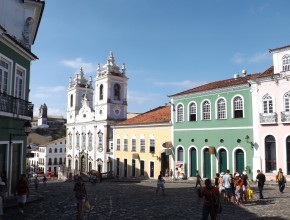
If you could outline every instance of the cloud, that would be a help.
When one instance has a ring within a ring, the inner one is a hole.
[[[32,90],[32,95],[35,99],[42,100],[42,101],[46,100],[50,98],[54,98],[58,96],[63,96],[63,94],[66,94],[66,87],[62,86],[46,87],[48,86],[40,86]]]
[[[232,61],[233,62],[237,64],[257,63],[260,63],[271,59],[271,54],[268,52],[259,52],[250,57],[246,57],[244,54],[240,53],[238,53],[234,54],[233,58],[231,59]]]
[[[73,69],[78,70],[82,67],[84,71],[85,74],[88,73],[96,72],[97,66],[96,64],[91,63],[83,61],[83,59],[81,58],[77,58],[73,60],[65,60],[61,61],[62,64]]]
[[[252,7],[248,9],[250,10],[248,10],[251,15],[263,14],[267,9],[269,5],[267,4],[263,4],[265,5],[261,5],[258,7]]]

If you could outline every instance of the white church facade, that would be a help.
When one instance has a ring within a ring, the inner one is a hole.
[[[93,79],[92,77],[86,78],[82,68],[79,70],[74,79],[70,78],[67,96],[68,100],[67,111],[67,136],[66,165],[71,172],[75,174],[81,172],[87,172],[91,170],[97,170],[103,173],[113,171],[113,133],[112,126],[121,121],[127,119],[127,78],[125,74],[125,64],[120,68],[116,63],[112,52],[111,51],[107,63],[101,68],[99,63],[96,75]]]

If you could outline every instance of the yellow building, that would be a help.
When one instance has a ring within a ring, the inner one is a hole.
[[[121,178],[152,178],[157,179],[160,172],[160,170],[165,177],[166,171],[170,172],[171,168],[173,171],[173,161],[171,153],[172,128],[171,115],[171,106],[161,106],[132,118],[121,122],[113,126],[114,156],[114,175],[118,176]]]

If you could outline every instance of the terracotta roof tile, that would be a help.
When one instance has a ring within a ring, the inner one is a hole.
[[[249,81],[247,80],[273,75],[273,66],[263,72],[254,74],[249,74],[245,76],[240,76],[237,78],[232,78],[224,80],[218,81],[213,82],[196,87],[179,93],[171,95],[169,95],[169,97],[187,94],[204,91],[216,89],[233,86],[244,84],[245,84]]]
[[[163,123],[170,122],[171,120],[171,106],[161,106],[134,117],[116,124],[113,126],[130,125],[148,124]]]

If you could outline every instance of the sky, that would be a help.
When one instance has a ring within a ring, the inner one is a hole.
[[[241,1],[235,0],[113,0],[84,0],[80,1],[64,0],[59,1],[51,0],[46,0],[43,15],[32,51],[39,59],[32,62],[31,68],[30,95],[30,100],[34,105],[34,116],[38,116],[38,111],[41,104],[47,104],[49,116],[66,116],[67,102],[67,90],[70,77],[74,78],[78,71],[82,66],[86,78],[96,77],[97,64],[105,65],[111,50],[114,55],[116,63],[120,68],[125,62],[128,81],[128,112],[141,113],[165,104],[170,101],[168,96],[214,81],[228,79],[245,69],[249,74],[261,72],[273,65],[272,56],[268,50],[290,44],[289,14],[290,0],[245,0]]]

